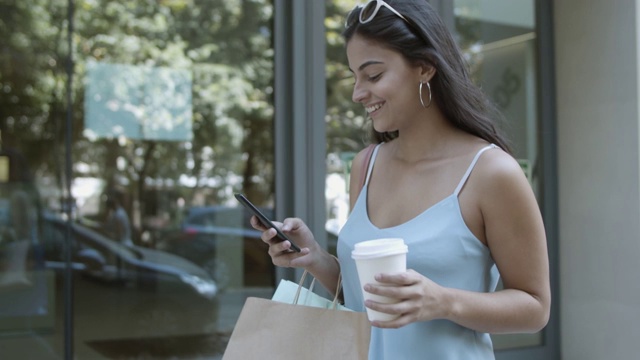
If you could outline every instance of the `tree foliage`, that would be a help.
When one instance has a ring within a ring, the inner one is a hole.
[[[367,134],[366,127],[370,125],[366,120],[366,115],[361,105],[353,103],[352,96],[354,78],[348,67],[344,41],[341,34],[344,29],[345,16],[353,7],[357,1],[332,1],[327,4],[325,24],[327,44],[327,58],[325,68],[327,76],[327,129],[328,153],[339,153],[360,150],[367,141]]]
[[[40,0],[22,1],[0,0],[0,36],[3,40],[0,49],[0,128],[4,145],[20,149],[41,180],[50,182],[59,189],[64,189],[64,141],[71,140],[74,177],[87,176],[104,179],[109,185],[123,187],[146,213],[153,190],[171,189],[172,197],[182,197],[190,204],[213,204],[229,200],[231,192],[250,187],[254,194],[269,194],[274,177],[272,132],[273,120],[273,4],[267,0],[76,0],[72,22],[68,21],[68,0]],[[84,102],[89,62],[184,69],[192,74],[192,121],[193,138],[189,141],[168,141],[87,136]],[[327,1],[326,33],[327,41],[327,124],[329,152],[355,151],[361,147],[365,120],[362,109],[351,102],[351,75],[348,70],[341,34],[345,14],[355,1]],[[65,139],[65,125],[69,113],[72,119],[72,139]],[[68,79],[73,79],[71,90],[72,102],[67,104],[66,93]],[[70,50],[67,45],[69,24],[73,24]]]

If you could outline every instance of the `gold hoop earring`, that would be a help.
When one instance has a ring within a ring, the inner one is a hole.
[[[429,82],[427,80],[426,84],[429,92],[429,100],[427,105],[424,104],[422,93],[423,82],[420,82],[419,87],[419,96],[421,104],[423,107],[424,108],[429,108],[431,104],[432,100],[432,94]]]

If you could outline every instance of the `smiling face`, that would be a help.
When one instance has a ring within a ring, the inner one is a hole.
[[[420,103],[418,93],[419,81],[428,81],[433,73],[432,68],[426,69],[419,66],[411,66],[401,54],[356,34],[347,45],[347,54],[349,66],[355,77],[355,81],[352,100],[362,104],[371,118],[376,132],[389,132],[398,130],[414,119],[418,119],[419,115],[424,109]]]

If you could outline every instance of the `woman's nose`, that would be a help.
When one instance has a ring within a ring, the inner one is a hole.
[[[352,96],[352,101],[356,103],[362,103],[366,97],[367,93],[367,90],[362,86],[357,83],[354,86]]]

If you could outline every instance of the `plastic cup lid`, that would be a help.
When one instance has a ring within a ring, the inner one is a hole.
[[[351,255],[353,259],[367,259],[402,254],[408,252],[408,247],[404,244],[404,240],[401,238],[384,238],[356,243]]]

